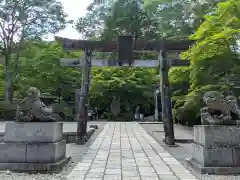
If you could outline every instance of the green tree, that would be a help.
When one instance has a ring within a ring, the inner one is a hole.
[[[132,68],[128,69],[122,68],[93,68],[92,73],[92,83],[90,87],[90,98],[94,106],[99,106],[102,108],[108,109],[110,103],[113,97],[116,96],[120,97],[123,106],[130,106],[131,111],[136,104],[144,104],[146,105],[152,103],[153,99],[153,86],[156,82],[156,69],[140,68]]]
[[[146,11],[151,18],[157,25],[157,29],[159,33],[160,37],[169,38],[173,38],[177,39],[187,37],[194,32],[194,30],[192,26],[192,22],[190,16],[191,15],[189,10],[190,8],[189,4],[191,4],[191,0],[184,0],[180,1],[174,0],[152,0],[150,1],[144,1],[144,7]]]
[[[130,34],[134,36],[136,40],[137,39],[141,38],[145,32],[152,30],[150,25],[150,20],[147,16],[146,12],[141,8],[140,7],[139,2],[138,0],[128,1],[123,0],[119,0],[114,3],[111,9],[109,12],[108,16],[105,17],[105,24],[104,30],[102,34],[102,38],[105,39],[111,39],[123,34]]]
[[[55,43],[50,42],[38,41],[31,41],[24,47],[30,47],[25,49],[22,53],[23,56],[20,59],[19,73],[18,78],[18,82],[15,86],[16,94],[19,97],[23,97],[26,91],[30,86],[34,86],[40,88],[41,92],[46,93],[50,95],[57,96],[59,95],[57,91],[60,87],[62,99],[73,101],[74,99],[74,93],[76,88],[80,87],[81,81],[81,72],[78,68],[64,67],[60,66],[60,58],[68,57],[69,58],[75,58],[79,57],[79,54],[74,53],[65,53],[59,45]]]
[[[169,80],[171,87],[173,96],[182,95],[187,94],[188,92],[189,87],[190,75],[191,68],[187,67],[174,67],[169,70]]]
[[[205,20],[194,34],[190,38],[197,41],[196,42],[193,47],[182,56],[189,59],[192,61],[191,65],[193,69],[191,73],[192,89],[196,88],[204,84],[209,84],[216,83],[223,77],[227,76],[236,65],[239,65],[238,57],[240,57],[236,53],[236,49],[237,43],[239,39],[240,25],[240,5],[239,1],[235,0],[228,0],[228,1],[219,3],[215,11],[210,14],[205,16]]]
[[[189,77],[190,79],[190,89],[188,95],[175,98],[176,102],[174,111],[175,119],[184,123],[187,123],[192,125],[199,121],[199,111],[202,106],[201,97],[206,91],[214,90],[221,91],[229,91],[231,87],[230,83],[225,83],[233,76],[235,77],[235,81],[239,81],[238,71],[240,66],[239,61],[239,54],[236,50],[238,39],[239,41],[240,23],[240,2],[237,0],[229,0],[218,3],[216,7],[212,9],[211,13],[207,13],[204,17],[204,21],[190,38],[197,42],[187,52],[183,53],[183,58],[187,58],[191,60],[190,73]]]
[[[144,0],[144,9],[155,23],[157,26],[157,30],[160,36],[166,38],[171,38],[178,39],[185,38],[194,33],[195,31],[200,25],[204,20],[204,15],[212,12],[219,0],[211,0],[200,1],[196,0],[184,0],[180,1],[176,0]],[[221,2],[226,0],[220,0]]]
[[[12,86],[15,82],[18,69],[19,59],[20,55],[20,51],[23,47],[22,46],[25,39],[32,38],[40,37],[49,33],[56,33],[61,29],[65,27],[66,21],[66,15],[63,11],[63,7],[62,4],[54,0],[1,0],[0,15],[0,27],[1,53],[5,60],[5,98],[10,102],[12,98]],[[11,69],[13,69],[13,80],[12,76]],[[13,65],[13,68],[10,66]]]
[[[87,12],[85,16],[79,18],[75,23],[75,27],[79,33],[81,33],[83,37],[90,38],[98,37],[101,35],[102,31],[102,26],[104,22],[104,20],[109,11],[109,7],[103,6],[105,5],[100,5],[96,3],[91,3],[87,9]]]

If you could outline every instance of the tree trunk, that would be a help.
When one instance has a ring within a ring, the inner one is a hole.
[[[4,87],[5,85],[4,90],[5,100],[9,102],[13,101],[12,100],[10,95],[11,91],[11,77],[10,66],[10,62],[8,57],[5,57],[5,72]]]
[[[111,113],[115,116],[118,116],[121,112],[120,101],[120,97],[118,96],[114,96],[112,101],[110,105],[110,109]]]
[[[17,82],[17,78],[19,65],[20,52],[19,51],[21,50],[17,50],[16,58],[15,59],[14,64],[14,68],[12,80],[10,85],[9,96],[10,102],[12,102],[14,90],[14,86]]]

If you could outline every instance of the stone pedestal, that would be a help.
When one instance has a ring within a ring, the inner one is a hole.
[[[4,142],[0,144],[0,170],[25,171],[59,171],[66,162],[68,162],[69,158],[66,158],[66,141],[62,139],[63,124],[59,122],[32,122],[28,123],[24,122],[10,122],[6,124],[5,131]]]
[[[215,174],[240,174],[240,126],[213,125],[199,125],[194,127],[194,136],[193,151],[191,159],[187,159],[188,164],[194,168],[202,173]]]

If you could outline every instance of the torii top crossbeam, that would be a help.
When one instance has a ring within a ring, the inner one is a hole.
[[[184,51],[188,49],[194,42],[195,41],[187,40],[155,40],[151,41],[147,40],[135,40],[137,41],[133,43],[133,50],[136,51],[156,51],[160,50],[171,51]],[[94,51],[103,52],[112,52],[116,51],[118,47],[118,43],[115,41],[100,41],[84,40],[80,40],[65,38],[55,36],[55,40],[63,44],[63,48],[66,50],[90,49]]]

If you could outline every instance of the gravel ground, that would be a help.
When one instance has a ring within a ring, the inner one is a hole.
[[[21,173],[5,172],[0,172],[0,179],[3,180],[66,180],[66,177],[63,176],[59,174],[31,174]]]
[[[157,124],[142,124],[142,126],[156,141],[160,144],[174,157],[189,170],[200,180],[240,180],[240,175],[235,175],[237,176],[231,175],[226,176],[218,175],[212,175],[200,174],[197,172],[187,167],[185,162],[185,158],[190,157],[192,153],[191,148],[192,150],[192,144],[190,143],[176,143],[180,146],[176,147],[168,147],[164,145],[162,141],[164,136],[163,126],[161,124],[155,125]],[[191,128],[175,125],[175,138],[178,139],[192,139],[192,133],[193,135]]]
[[[82,155],[86,152],[87,152],[88,148],[94,141],[97,136],[102,130],[104,126],[105,122],[90,122],[90,124],[98,124],[98,130],[96,130],[88,142],[84,145],[75,145],[74,143],[70,144],[67,144],[66,150],[66,154],[67,156],[71,156],[71,160],[70,161],[63,169],[60,173],[44,174],[39,174],[41,173],[36,174],[18,173],[7,171],[1,171],[0,174],[0,180],[66,180],[66,177],[71,171],[76,164],[76,163],[82,159]],[[65,128],[67,126],[70,131],[71,128],[71,132],[73,127],[75,128],[75,123],[70,123],[74,126],[70,126],[68,122],[66,126],[65,124]]]

